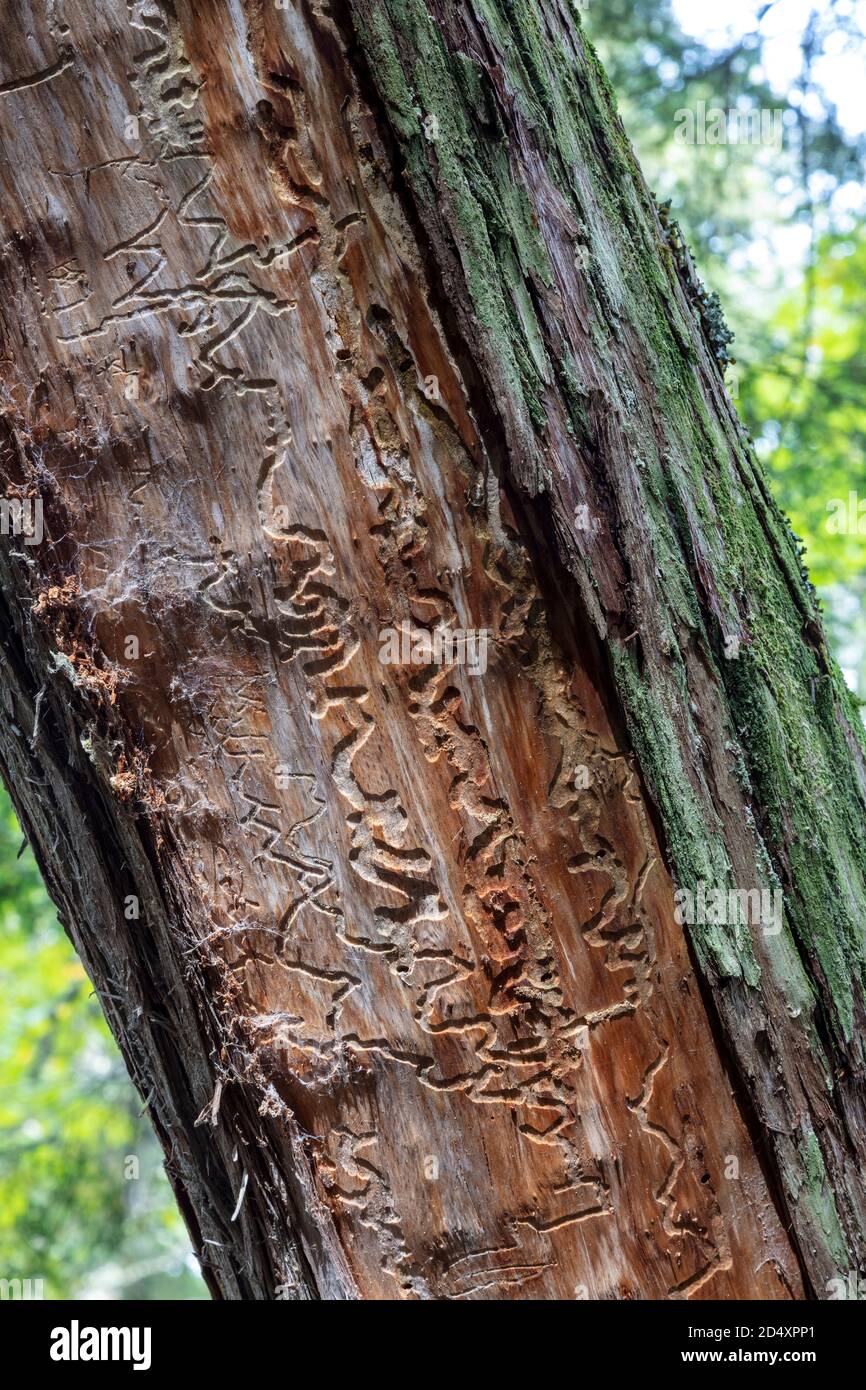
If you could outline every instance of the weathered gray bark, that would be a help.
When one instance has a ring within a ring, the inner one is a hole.
[[[556,3],[179,4],[77,0],[3,20],[3,461],[7,494],[42,499],[47,534],[39,546],[3,539],[2,770],[53,894],[166,1147],[169,1170],[213,1292],[227,1298],[799,1297],[860,1266],[864,1251],[862,1165],[863,764],[857,720],[848,714],[795,553],[722,389],[718,327],[646,192],[577,24]],[[690,953],[672,894],[700,883],[784,890],[784,931],[694,926]],[[415,630],[489,629],[489,667],[381,664],[381,633],[404,622]]]

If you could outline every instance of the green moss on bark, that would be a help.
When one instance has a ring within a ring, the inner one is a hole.
[[[673,875],[681,887],[782,888],[785,930],[761,942],[722,927],[692,927],[692,939],[706,978],[742,999],[755,992],[755,1017],[781,998],[798,1031],[786,1035],[809,1051],[828,1090],[838,1062],[862,1068],[862,1043],[857,1034],[866,986],[866,743],[858,712],[824,643],[815,599],[798,548],[724,391],[718,333],[670,247],[618,116],[607,80],[577,21],[569,28],[559,7],[522,0],[350,0],[370,68],[390,113],[411,189],[443,266],[458,265],[463,284],[449,283],[469,350],[478,358],[510,443],[519,442],[514,474],[531,495],[545,478],[563,553],[597,618],[636,753],[663,822]],[[575,479],[602,498],[621,591],[607,612],[591,548],[569,533]],[[814,1134],[799,1150],[799,1196],[832,1259],[842,1258],[845,1241],[823,1171],[828,1154]],[[720,802],[725,775],[734,789],[735,811]],[[758,880],[734,883],[733,859]],[[439,135],[429,139],[422,123],[435,114]],[[743,1041],[745,1070],[754,1038]],[[579,314],[566,312],[579,290]]]
[[[822,1234],[829,1250],[835,1259],[837,1270],[847,1270],[850,1258],[820,1146],[815,1134],[810,1132],[798,1146],[802,1161],[802,1178],[796,1183],[793,1198],[805,1207],[813,1223]]]
[[[756,836],[786,883],[788,914],[801,945],[816,956],[841,1039],[850,1039],[857,995],[866,981],[866,950],[862,921],[866,851],[860,801],[838,712],[849,707],[837,673],[803,643],[803,627],[818,619],[790,531],[769,497],[754,458],[731,459],[737,449],[747,454],[731,420],[721,422],[696,371],[694,332],[671,289],[675,269],[664,255],[653,206],[618,118],[609,84],[589,44],[579,39],[580,64],[544,31],[539,8],[525,1],[476,0],[473,13],[501,56],[504,80],[560,192],[589,236],[595,273],[604,281],[596,297],[625,316],[646,347],[664,440],[646,448],[645,517],[665,585],[671,647],[687,630],[701,646],[730,702],[730,719],[749,771],[749,790],[759,808]],[[503,386],[545,450],[545,390],[555,378],[568,407],[569,427],[577,443],[589,439],[593,425],[567,349],[552,370],[546,327],[537,313],[537,289],[555,284],[552,265],[532,207],[533,189],[523,185],[496,113],[502,98],[478,64],[449,46],[424,0],[383,0],[357,6],[359,33],[401,144],[413,192],[434,217],[444,197],[471,306]],[[721,885],[731,881],[706,807],[692,787],[670,709],[671,694],[650,671],[641,678],[613,642],[614,669],[643,766],[663,813],[675,871],[683,883],[700,875]],[[756,965],[718,940],[703,943],[719,970],[755,978]],[[744,653],[735,661],[718,660],[728,637],[742,636]],[[597,204],[586,218],[588,170]],[[696,575],[710,591],[696,592]]]
[[[489,119],[496,108],[486,75],[465,56],[447,53],[440,30],[422,0],[389,0],[385,3],[364,7],[357,15],[358,32],[376,80],[393,118],[414,195],[433,217],[443,197],[451,217],[456,252],[478,322],[485,335],[484,347],[495,359],[503,384],[513,395],[529,428],[544,428],[543,392],[552,375],[541,330],[531,304],[530,288],[534,279],[549,287],[553,274],[524,188],[511,177],[507,147],[501,126],[479,143],[477,119]]]

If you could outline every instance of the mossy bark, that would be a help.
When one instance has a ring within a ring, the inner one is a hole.
[[[569,5],[502,0],[352,0],[357,35],[400,153],[407,189],[429,242],[459,337],[483,379],[489,445],[521,494],[604,643],[639,761],[663,824],[672,869],[679,885],[782,889],[785,927],[779,935],[694,925],[691,940],[776,1163],[791,1217],[819,1290],[840,1262],[858,1270],[864,1259],[863,983],[866,972],[866,833],[863,729],[858,709],[827,649],[817,604],[794,539],[723,387],[726,336],[641,176],[599,62]]]

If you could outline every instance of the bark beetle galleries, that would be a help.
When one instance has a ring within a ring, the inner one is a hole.
[[[629,303],[594,298],[559,264],[550,235],[588,238],[600,257],[604,224],[627,211],[586,156],[581,194],[595,221],[580,224],[557,184],[557,151],[539,147],[521,113],[521,73],[542,84],[520,4],[508,21],[499,6],[193,4],[75,2],[3,27],[3,466],[7,493],[41,500],[46,530],[41,545],[3,544],[2,770],[65,924],[87,967],[166,1149],[167,1165],[213,1293],[226,1298],[798,1298],[849,1260],[863,1229],[850,1178],[859,1134],[809,1054],[814,1001],[803,983],[802,1019],[777,999],[779,962],[738,960],[734,944],[695,940],[712,1022],[672,902],[687,835],[670,804],[692,715],[654,706],[669,773],[648,753],[639,700],[662,675],[636,675],[627,627],[643,603],[649,630],[668,621],[637,562],[654,540],[635,542],[614,399],[619,373],[654,416],[659,449],[669,420],[647,383]],[[704,502],[682,482],[681,524],[693,524],[695,555],[676,562],[676,584],[690,584],[695,621],[669,626],[691,694],[708,718],[700,768],[681,784],[695,845],[706,835],[707,783],[716,789],[715,844],[745,874],[756,850],[737,819],[744,799],[717,750],[732,699],[695,634],[715,599],[699,553]],[[553,54],[566,42],[583,140],[610,138],[592,55],[556,5],[539,4]],[[485,632],[485,662],[383,663],[383,633]],[[714,447],[735,430],[692,319],[683,319],[681,354],[713,406]],[[483,227],[463,185],[487,141],[491,178],[519,175]],[[594,521],[578,564],[570,519],[587,498]],[[797,1056],[798,1078],[783,1101],[765,1075]],[[500,267],[478,258],[492,226],[502,228]],[[620,153],[616,179],[640,178]]]

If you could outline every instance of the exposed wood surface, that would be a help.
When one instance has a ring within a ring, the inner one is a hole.
[[[4,620],[0,764],[49,884],[165,1145],[170,1173],[213,1292],[226,1298],[803,1298],[802,1267],[819,1287],[839,1250],[798,1198],[793,1112],[813,1114],[820,1070],[772,981],[706,1005],[674,907],[669,861],[630,741],[602,641],[626,638],[628,585],[607,548],[591,591],[549,543],[551,522],[526,471],[528,425],[495,419],[509,410],[437,235],[417,225],[386,116],[374,93],[376,45],[357,36],[350,11],[323,5],[76,3],[13,8],[4,21],[1,77],[4,487],[44,501],[46,536],[39,547],[0,541]],[[487,666],[381,663],[382,632],[397,627],[490,632]],[[721,762],[720,842],[747,859],[743,801]],[[833,1179],[848,1194],[855,1147],[828,1099],[822,1119],[838,1150]],[[585,368],[644,387],[635,344],[604,363],[583,344]],[[565,473],[575,447],[546,396],[554,465]],[[582,495],[575,471],[568,500],[552,486],[557,528]],[[748,1061],[772,1067],[784,1059],[786,1099]],[[707,718],[708,758],[724,740],[724,722]],[[693,682],[711,710],[715,676],[703,671]],[[845,1239],[858,1231],[854,1199],[845,1195]],[[720,986],[714,963],[699,952],[707,982]],[[509,131],[527,160],[529,133]]]

